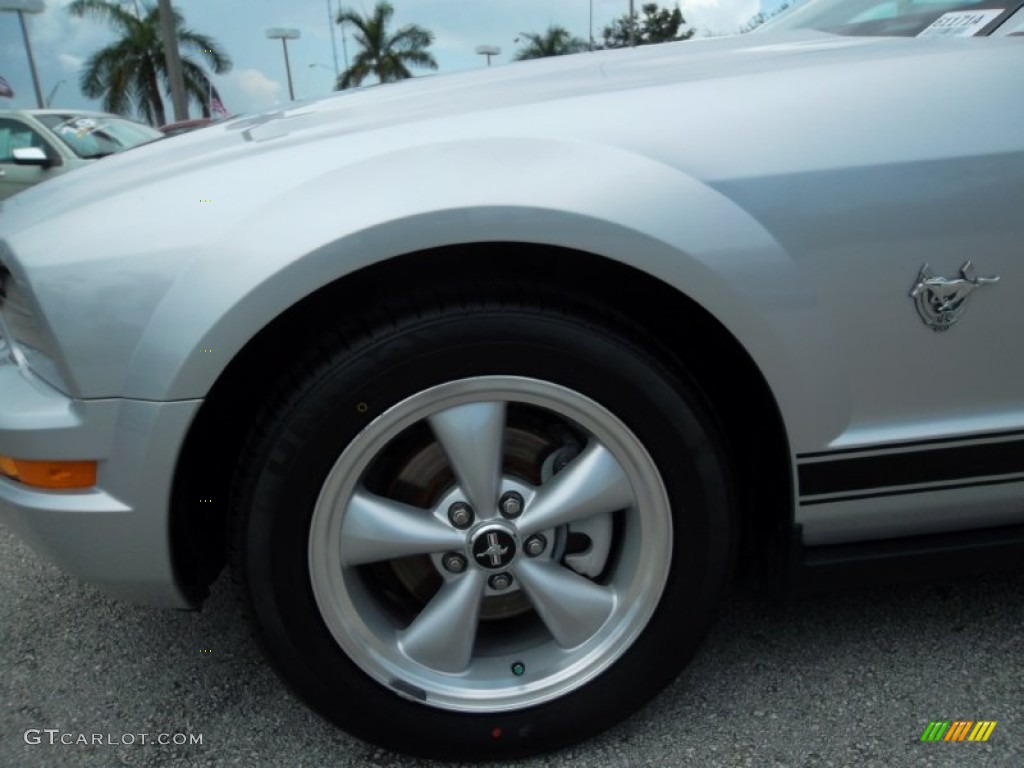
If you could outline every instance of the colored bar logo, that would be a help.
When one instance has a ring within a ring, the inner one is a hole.
[[[919,739],[923,742],[952,741],[988,741],[998,721],[930,721]]]

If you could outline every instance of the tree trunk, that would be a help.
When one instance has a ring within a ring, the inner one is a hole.
[[[150,104],[152,105],[152,111],[155,121],[155,126],[158,127],[166,123],[166,118],[155,69],[150,63],[146,77],[148,85],[149,97]]]
[[[175,122],[189,119],[188,106],[188,99],[185,87],[171,0],[158,0],[160,37],[162,41],[165,64],[171,91]]]

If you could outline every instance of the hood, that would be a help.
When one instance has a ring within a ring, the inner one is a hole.
[[[365,87],[256,114],[235,117],[212,126],[122,152],[18,194],[1,204],[8,224],[14,216],[23,226],[61,211],[172,176],[232,163],[250,154],[411,123],[452,119],[522,106],[590,97],[621,91],[770,72],[863,57],[883,46],[895,52],[932,41],[841,37],[806,29],[769,34],[753,34],[585,53],[522,62],[464,73],[422,77],[392,84]]]

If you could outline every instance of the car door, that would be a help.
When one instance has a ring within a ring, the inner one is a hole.
[[[848,38],[833,34],[812,44],[755,93],[758,143],[733,141],[745,163],[714,183],[717,188],[752,214],[770,233],[798,271],[814,323],[804,330],[783,324],[787,314],[766,315],[787,338],[811,388],[823,388],[818,408],[787,413],[797,468],[798,504],[795,516],[807,544],[822,545],[1024,523],[1024,324],[1020,310],[1024,279],[1024,104],[1017,98],[1024,59],[1024,36]]]
[[[59,154],[39,132],[21,120],[11,117],[0,117],[0,199],[4,199],[26,188],[53,176],[60,172],[63,164]],[[14,162],[13,149],[35,147],[42,149],[54,162],[48,169],[37,166],[19,165]]]
[[[822,313],[834,331],[835,358],[821,363],[841,368],[848,416],[845,430],[798,449],[800,506],[797,515],[807,542],[820,544],[1014,524],[1024,521],[1024,348],[1020,308],[1024,279],[1024,221],[1020,208],[1024,195],[1024,107],[1015,96],[1024,59],[1024,40],[1018,36],[922,44],[920,55],[900,55],[837,75],[847,83],[832,108],[846,110],[845,152],[795,181],[794,215],[781,233],[815,285]]]

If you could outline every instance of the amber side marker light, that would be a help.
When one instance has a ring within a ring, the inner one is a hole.
[[[0,456],[0,474],[8,477],[28,486],[53,489],[63,489],[86,488],[94,486],[96,482],[97,461],[53,461],[23,460]]]

